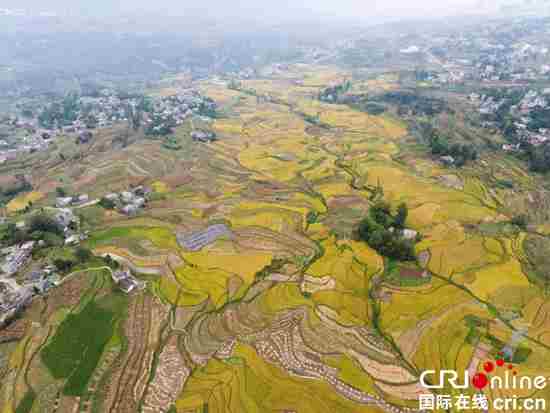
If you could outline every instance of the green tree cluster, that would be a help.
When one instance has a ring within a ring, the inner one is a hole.
[[[527,228],[528,224],[528,219],[527,215],[523,214],[521,214],[513,217],[510,222],[514,225],[515,225],[524,230]]]
[[[91,250],[87,248],[81,246],[76,249],[75,253],[75,257],[77,258],[80,263],[84,263],[90,260],[93,256],[93,254]]]
[[[36,241],[40,240],[44,240],[48,246],[57,245],[62,245],[63,241],[63,231],[53,218],[45,214],[41,213],[32,217],[28,226],[26,229],[18,229],[15,224],[11,223],[7,225],[2,237],[2,242],[7,245],[13,245],[32,240]]]
[[[359,238],[364,241],[372,248],[383,256],[400,261],[410,261],[415,259],[414,241],[402,238],[400,229],[404,228],[408,214],[408,209],[407,205],[403,203],[398,206],[396,214],[393,215],[389,204],[384,201],[379,201],[369,209],[369,215],[361,221],[358,230]]]
[[[67,197],[68,195],[67,190],[65,188],[61,187],[57,187],[56,190],[56,196],[59,197]]]
[[[542,173],[546,173],[550,171],[550,143],[545,143],[537,146],[529,144],[524,144],[525,151],[525,155],[528,160],[531,171]]]
[[[77,93],[72,92],[67,94],[62,101],[57,101],[52,103],[44,108],[39,115],[38,119],[40,126],[50,129],[70,124],[77,119],[80,109],[80,99]]]
[[[32,217],[30,221],[29,228],[29,233],[34,233],[38,232],[43,233],[51,233],[60,236],[64,234],[62,229],[53,218],[45,214],[39,214]]]
[[[60,272],[65,273],[69,272],[73,267],[75,264],[74,260],[61,258],[57,258],[53,260],[54,267],[55,266]]]
[[[115,209],[116,205],[116,203],[112,200],[104,197],[100,200],[99,205],[105,209],[109,209],[110,210]]]
[[[451,145],[448,140],[438,135],[434,135],[430,141],[431,152],[435,155],[446,156],[452,156],[455,160],[455,166],[460,167],[465,165],[467,161],[476,160],[478,157],[478,152],[472,145],[463,145],[456,143]]]

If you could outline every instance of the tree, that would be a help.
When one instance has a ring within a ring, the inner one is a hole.
[[[58,235],[64,234],[61,228],[54,219],[44,214],[40,214],[32,217],[30,222],[29,229],[29,233],[38,232],[49,232]]]
[[[463,155],[459,155],[455,157],[454,166],[455,166],[458,168],[459,168],[465,165],[466,161],[466,160]]]
[[[383,201],[379,201],[369,209],[370,215],[374,221],[385,228],[389,228],[393,223],[393,219],[391,215],[391,208],[388,202]]]
[[[371,233],[375,232],[375,231],[383,229],[380,225],[373,220],[369,215],[360,222],[358,230],[358,234],[360,239],[366,242],[369,240]]]
[[[318,217],[318,213],[315,211],[309,211],[306,217],[306,220],[308,224],[313,224],[316,222]]]
[[[41,233],[41,235],[38,239],[38,240],[42,240],[45,242],[45,246],[50,247],[56,246],[60,247],[64,245],[64,241],[63,237],[60,236],[52,233]]]
[[[116,206],[115,202],[112,200],[106,198],[102,198],[99,203],[100,206],[106,209],[110,209],[111,210],[115,208]]]
[[[452,144],[449,150],[449,154],[454,157],[460,156],[463,152],[462,151],[462,147],[460,144],[456,143],[454,144]]]
[[[104,260],[107,266],[114,270],[118,269],[120,266],[118,262],[113,259],[110,255],[106,255],[104,258]]]
[[[434,136],[434,137],[431,141],[430,146],[431,144],[431,150],[432,154],[437,155],[444,155],[448,153],[449,153],[449,147],[447,141],[438,136]]]
[[[91,114],[88,114],[85,120],[85,124],[88,129],[94,129],[96,128],[98,124],[98,120],[95,115]]]
[[[125,110],[128,121],[133,130],[136,131],[141,127],[143,115],[143,112],[140,105],[134,106],[127,104]]]
[[[523,214],[515,216],[511,219],[511,223],[514,225],[515,225],[524,230],[527,228],[528,223],[528,219],[527,215]]]
[[[66,272],[68,271],[74,266],[74,262],[72,260],[57,258],[55,259],[54,259],[53,263],[58,270],[62,272]]]
[[[391,254],[389,257],[392,258],[404,261],[410,261],[415,259],[415,255],[414,242],[410,240],[403,239],[402,237],[398,239],[394,239],[393,242]]]
[[[408,208],[405,203],[401,203],[398,207],[396,215],[392,216],[389,204],[383,201],[380,201],[370,208],[369,215],[360,222],[358,229],[358,236],[360,240],[367,242],[368,245],[383,256],[397,260],[407,261],[415,259],[414,241],[403,238],[401,231],[392,230],[391,225],[396,226],[399,228],[404,228],[408,214]]]
[[[545,173],[550,171],[550,144],[546,143],[539,146],[536,146],[529,144],[526,145],[526,153],[528,157],[531,170],[538,172]]]
[[[23,242],[27,239],[27,234],[23,231],[17,229],[16,225],[10,222],[7,226],[2,238],[3,242],[9,245],[16,244]]]
[[[386,233],[387,232],[382,229],[378,229],[374,231],[369,235],[368,239],[368,243],[373,249],[378,250],[382,250],[386,241]]]
[[[90,260],[93,256],[92,252],[87,248],[83,247],[78,247],[75,252],[75,255],[79,262],[83,263]]]
[[[397,213],[394,220],[394,224],[396,227],[401,229],[404,228],[408,215],[408,208],[406,204],[404,203],[399,204],[399,205],[397,209]]]
[[[66,197],[67,195],[67,191],[62,187],[57,187],[56,190],[56,195],[59,197]]]
[[[78,114],[80,107],[80,102],[78,94],[75,92],[69,92],[64,98],[61,104],[62,106],[61,110],[62,116],[62,120],[64,124],[70,124],[78,118]]]

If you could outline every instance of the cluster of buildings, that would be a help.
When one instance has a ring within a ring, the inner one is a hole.
[[[475,93],[469,94],[469,101],[473,104],[478,107],[479,113],[483,115],[488,115],[495,114],[505,101],[496,99],[492,96],[488,96]]]
[[[4,326],[22,311],[31,302],[33,295],[32,288],[19,287],[15,282],[10,282],[7,280],[0,279],[0,329]]]
[[[63,230],[64,238],[65,245],[74,246],[79,245],[81,241],[87,240],[88,236],[88,232],[80,232],[80,220],[78,216],[76,216],[70,208],[59,208],[54,217],[55,221]]]
[[[153,100],[151,105],[153,113],[159,113],[167,117],[171,116],[175,120],[176,124],[181,124],[184,120],[192,115],[196,115],[203,116],[214,113],[217,107],[215,102],[211,99],[202,95],[194,90],[188,90],[174,95],[157,98]]]
[[[53,266],[48,265],[42,269],[33,271],[29,274],[24,287],[32,287],[34,294],[43,294],[60,284],[60,276],[56,272]]]
[[[112,280],[121,290],[127,294],[129,294],[135,291],[143,290],[146,286],[146,283],[142,281],[135,278],[130,271],[126,269],[127,270],[116,271],[112,272]]]
[[[1,263],[0,268],[0,328],[12,319],[25,307],[29,304],[33,296],[43,294],[60,283],[60,278],[53,266],[48,265],[40,269],[35,269],[26,274],[21,285],[12,277],[18,273],[22,275],[22,270],[29,266],[35,246],[42,246],[46,243],[42,240],[39,241],[29,241],[5,247],[0,250]],[[59,208],[53,217],[55,222],[63,231],[66,245],[76,245],[81,241],[87,238],[87,233],[81,234],[79,230],[79,219],[70,208]],[[25,228],[25,221],[17,222],[16,227],[20,229]]]
[[[174,95],[150,98],[141,97],[119,97],[114,90],[106,89],[100,92],[98,96],[91,97],[87,96],[80,98],[80,106],[87,109],[72,123],[73,131],[81,130],[93,119],[96,127],[102,128],[111,126],[117,122],[128,120],[130,110],[143,112],[144,122],[146,126],[152,123],[155,116],[173,120],[177,126],[187,118],[193,115],[200,115],[215,111],[216,107],[214,101],[193,90],[182,91]]]
[[[535,80],[550,73],[550,67],[548,64],[549,53],[550,49],[544,44],[538,45],[521,41],[512,43],[503,42],[502,43],[494,44],[487,42],[481,51],[483,52],[475,65],[476,73],[479,80],[492,81],[499,81],[503,80],[516,81],[526,81]]]
[[[516,151],[520,150],[520,143],[524,142],[534,146],[538,146],[546,142],[550,141],[550,127],[545,127],[539,128],[533,127],[533,114],[537,111],[545,111],[550,110],[550,89],[538,90],[530,89],[521,93],[515,99],[515,104],[510,104],[511,97],[505,94],[500,97],[489,96],[482,94],[478,94],[472,93],[469,97],[470,102],[475,106],[480,114],[487,119],[494,119],[484,121],[481,126],[492,128],[502,128],[503,124],[498,124],[497,119],[493,116],[502,109],[506,110],[506,115],[513,120],[513,128],[515,132],[516,144],[503,144],[503,150],[508,151]],[[550,126],[550,119],[548,123]]]
[[[139,111],[142,125],[152,133],[159,133],[163,130],[171,131],[173,127],[180,125],[190,116],[212,117],[216,109],[216,104],[212,99],[203,96],[195,90],[184,91],[172,96],[166,96],[150,98],[146,97],[120,97],[114,90],[104,89],[96,96],[83,96],[79,98],[76,119],[72,121],[65,121],[61,124],[45,125],[39,122],[39,117],[21,119],[13,116],[3,122],[15,136],[11,144],[5,140],[0,140],[0,163],[16,159],[18,155],[46,150],[58,135],[76,134],[78,144],[89,143],[93,138],[93,134],[90,129],[111,127],[119,122],[127,122],[131,116]],[[42,110],[50,106],[42,105]]]
[[[183,124],[184,120],[194,115],[202,115],[213,113],[216,108],[214,101],[193,90],[184,91],[171,96],[163,96],[151,98],[139,96],[127,97],[119,97],[114,90],[106,89],[94,97],[86,96],[80,98],[80,107],[87,110],[80,112],[77,119],[70,125],[65,127],[64,132],[84,132],[85,128],[91,126],[99,128],[112,127],[115,123],[128,121],[131,116],[139,112],[145,127],[153,132],[161,132],[168,124],[172,127]]]
[[[437,73],[433,81],[436,84],[458,84],[463,83],[466,79],[466,75],[464,71],[456,70],[450,70],[445,72]]]
[[[151,192],[151,190],[142,186],[138,186],[130,190],[117,193],[111,193],[104,196],[105,199],[113,203],[118,210],[124,214],[129,216],[133,216],[135,215],[146,206],[148,196]]]
[[[465,59],[455,59],[445,60],[438,71],[431,72],[424,80],[431,82],[436,85],[462,84],[466,82],[477,82],[490,84],[507,83],[514,83],[519,84],[543,78],[547,78],[550,73],[550,65],[544,64],[534,67],[528,67],[514,66],[508,57],[504,57],[492,56],[491,61],[486,60],[475,62]]]
[[[546,90],[539,92],[535,90],[529,90],[524,96],[517,106],[511,109],[517,111],[523,115],[527,115],[534,109],[539,108],[544,109],[548,107],[548,102],[547,98],[550,97],[550,90]]]
[[[144,121],[147,133],[151,135],[167,135],[171,133],[173,128],[182,124],[188,118],[195,116],[199,116],[203,119],[208,120],[214,116],[217,107],[215,103],[212,99],[203,96],[194,90],[190,90],[170,96],[161,97],[152,100],[148,112],[144,113]]]
[[[56,208],[65,208],[70,207],[81,206],[89,202],[89,198],[88,194],[81,194],[73,196],[59,197],[56,198]]]
[[[138,100],[135,98],[122,98],[118,96],[114,90],[104,89],[96,96],[84,96],[80,98],[80,106],[86,108],[85,112],[80,114],[79,117],[72,125],[80,129],[86,124],[90,125],[91,120],[94,124],[93,126],[101,128],[108,127],[119,121],[126,121],[128,116],[127,111],[128,105],[134,107],[138,105]]]
[[[30,241],[20,245],[16,245],[4,248],[0,252],[4,258],[4,262],[1,267],[2,273],[6,276],[11,276],[21,269],[30,259],[35,243],[34,241]]]
[[[12,160],[16,159],[19,154],[30,153],[46,150],[47,149],[56,133],[53,131],[38,127],[38,120],[32,120],[26,121],[20,120],[13,116],[3,119],[2,126],[16,137],[9,142],[5,139],[0,139],[0,164]]]
[[[0,328],[3,327],[29,305],[33,297],[44,294],[53,288],[59,285],[61,281],[59,276],[53,266],[48,265],[41,269],[32,271],[27,276],[23,281],[23,285],[19,285],[14,279],[0,278]]]
[[[9,278],[19,271],[23,267],[29,263],[35,242],[31,241],[20,245],[16,245],[2,249],[0,252],[4,257],[4,263],[1,267],[2,273],[0,276],[0,329],[12,319],[29,304],[35,295],[43,294],[58,284],[60,280],[53,266],[47,266],[41,270],[32,271],[24,281],[24,285],[19,285],[13,278]]]
[[[522,147],[521,143],[525,142],[530,145],[536,147],[546,143],[550,141],[550,129],[542,128],[537,131],[532,131],[525,129],[519,129],[516,137],[519,142],[515,143],[505,144],[502,145],[502,149],[507,152],[516,152],[520,151]]]
[[[195,130],[191,132],[191,136],[192,140],[196,142],[209,143],[214,141],[218,138],[214,132],[205,130]]]
[[[520,116],[514,124],[517,130],[517,137],[519,141],[528,143],[534,146],[538,146],[546,142],[550,141],[550,118],[547,123],[549,127],[544,127],[533,130],[529,126],[532,121],[531,112],[536,109],[547,110],[550,108],[550,89],[546,89],[541,92],[535,90],[531,90],[526,94],[518,105],[512,108],[512,113],[516,113]]]
[[[424,63],[426,67],[434,69],[425,80],[442,85],[448,84],[477,83],[490,85],[499,84],[524,84],[537,80],[548,80],[550,76],[550,48],[548,44],[550,29],[549,21],[532,17],[523,17],[512,20],[467,24],[460,28],[443,26],[421,33],[410,33],[412,40],[391,42],[387,45],[399,54],[401,60],[412,60]],[[401,37],[407,39],[406,34]]]

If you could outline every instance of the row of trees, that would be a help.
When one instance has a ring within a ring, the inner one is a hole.
[[[407,205],[403,203],[399,205],[395,214],[392,213],[390,205],[384,201],[380,201],[370,208],[368,216],[361,221],[358,230],[358,235],[360,239],[366,242],[372,248],[383,256],[393,259],[403,261],[410,261],[415,259],[415,240],[406,239],[401,235],[406,223],[408,215],[408,209]]]

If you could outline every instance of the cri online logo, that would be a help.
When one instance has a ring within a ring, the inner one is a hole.
[[[489,385],[493,389],[537,389],[541,390],[545,388],[547,384],[547,380],[545,376],[539,376],[533,377],[527,376],[519,377],[517,372],[512,364],[505,365],[502,352],[495,361],[486,361],[483,365],[483,372],[478,372],[470,379],[468,370],[464,372],[464,377],[461,384],[459,374],[454,370],[441,370],[439,373],[439,379],[437,384],[433,384],[428,377],[432,377],[436,376],[436,370],[428,370],[423,372],[420,377],[420,382],[425,388],[434,389],[443,389],[446,381],[455,389],[465,389],[472,385],[478,390],[482,390]],[[499,368],[507,368],[503,375],[495,376],[491,377],[491,373],[495,372]]]

